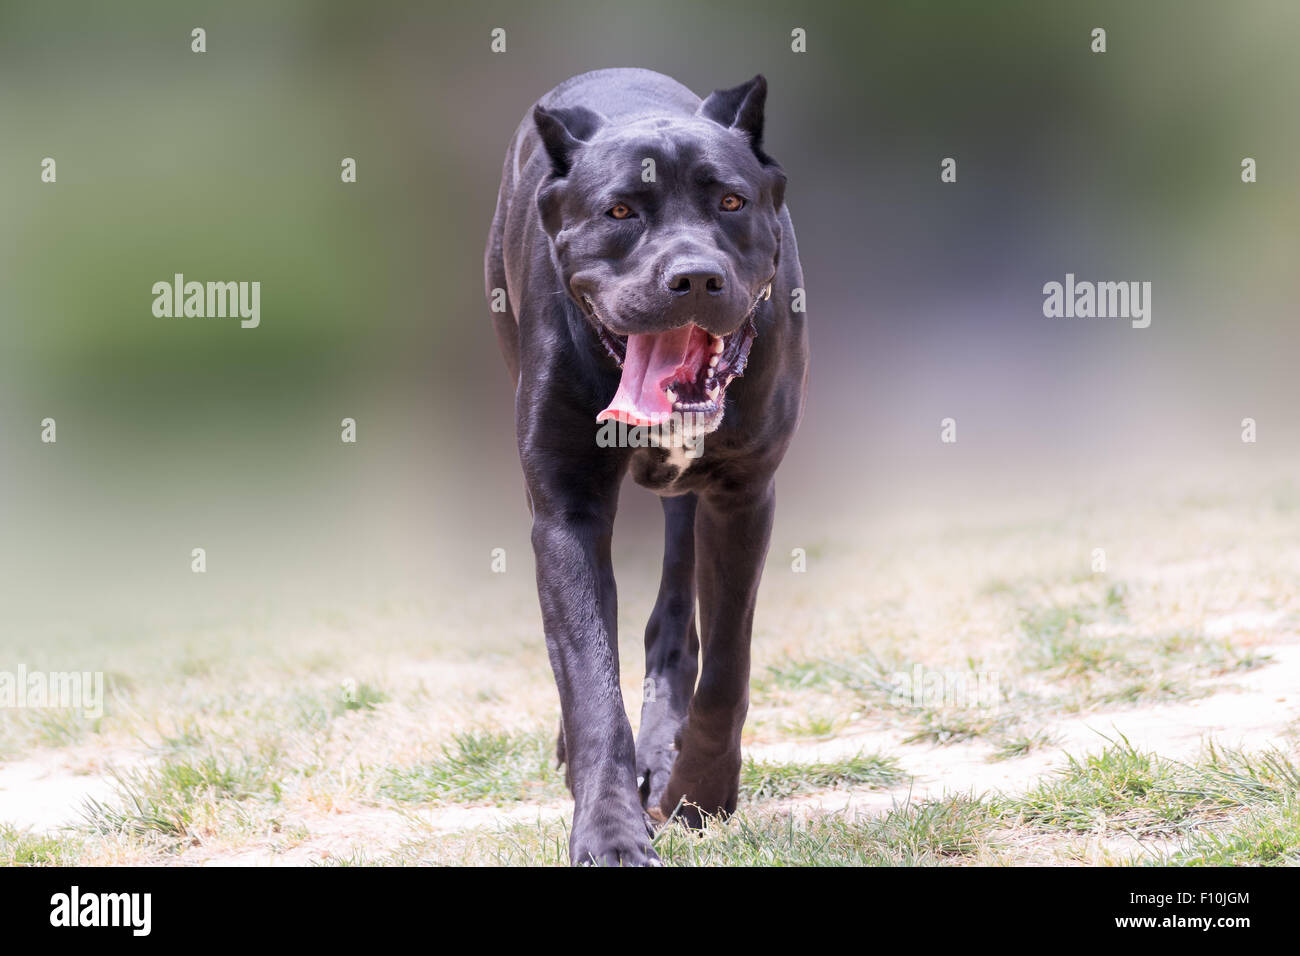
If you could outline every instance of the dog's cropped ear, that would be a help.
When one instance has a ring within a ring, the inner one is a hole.
[[[749,81],[733,88],[715,91],[704,100],[698,111],[699,115],[716,122],[725,127],[738,129],[747,135],[755,155],[765,166],[776,162],[763,150],[762,143],[767,86],[765,78],[760,74]]]
[[[553,175],[559,178],[567,176],[572,167],[572,157],[585,141],[589,140],[604,122],[603,116],[587,108],[579,106],[549,110],[539,105],[533,111],[534,122],[544,147],[550,159]]]

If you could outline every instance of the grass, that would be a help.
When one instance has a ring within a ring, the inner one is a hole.
[[[1228,816],[1195,833],[1176,851],[1166,858],[1165,862],[1178,865],[1292,865],[1300,863],[1300,770],[1286,754],[1275,751],[1254,755],[1211,748],[1206,759],[1188,786],[1204,798],[1234,809],[1244,808],[1247,813]]]
[[[156,766],[114,775],[120,798],[112,804],[89,798],[82,811],[83,829],[93,834],[148,838],[176,849],[184,839],[195,837],[200,829],[228,822],[222,819],[224,811],[234,810],[230,815],[249,823],[251,817],[238,806],[248,801],[276,805],[283,797],[283,779],[278,754],[271,752],[232,755],[214,752],[195,756],[168,756]]]
[[[1254,808],[1222,828],[1197,834],[1176,851],[1163,857],[1159,862],[1165,865],[1198,866],[1232,866],[1249,865],[1272,866],[1300,866],[1300,802],[1294,796],[1277,805]]]
[[[904,804],[878,816],[854,820],[836,815],[816,815],[805,818],[786,812],[766,812],[750,807],[724,821],[712,820],[702,833],[674,824],[660,830],[653,845],[667,866],[900,866],[937,865],[976,858],[994,848],[998,819],[990,806],[973,798],[957,796],[942,800]],[[326,866],[384,865],[466,865],[557,866],[567,864],[568,831],[562,823],[539,822],[476,830],[469,833],[430,835],[380,855],[358,851],[329,858]]]
[[[1122,705],[1190,699],[1208,693],[1198,682],[1208,677],[1217,677],[1249,671],[1268,662],[1268,655],[1236,647],[1230,640],[1209,638],[1191,630],[1181,629],[1148,636],[1137,633],[1129,620],[1125,603],[1127,590],[1112,584],[1097,601],[1035,608],[1024,613],[1020,626],[1022,659],[1028,674],[1039,673],[1058,686],[1047,706],[1070,714],[1105,705]]]
[[[21,830],[9,825],[0,825],[0,866],[33,866],[44,865],[63,866],[75,864],[80,854],[81,841],[74,836],[37,833],[27,830]]]
[[[333,711],[335,717],[351,711],[372,711],[380,704],[388,700],[388,694],[368,683],[348,680],[341,683],[339,695],[334,704]]]
[[[1183,865],[1300,864],[1294,753],[1249,756],[1218,751],[1190,761],[1117,743],[1066,762],[1062,773],[1028,779],[1058,747],[1053,724],[1101,709],[1180,702],[1233,684],[1267,686],[1251,672],[1277,658],[1291,665],[1285,634],[1300,620],[1295,554],[1300,508],[1259,509],[1269,496],[1232,492],[1188,512],[1097,508],[1047,520],[925,522],[882,540],[843,534],[800,576],[775,559],[768,569],[755,634],[755,668],[740,813],[699,836],[671,827],[658,837],[664,857],[677,864],[1116,862],[1141,844],[1131,861]],[[568,797],[553,755],[555,693],[539,628],[533,580],[513,572],[444,597],[422,584],[418,598],[344,601],[334,594],[294,609],[216,608],[198,617],[187,605],[154,621],[110,621],[80,630],[37,623],[8,638],[6,658],[49,669],[104,668],[106,712],[94,722],[61,712],[0,709],[0,756],[28,763],[8,779],[51,768],[64,793],[118,765],[115,797],[88,804],[76,829],[41,833],[0,824],[0,864],[192,863],[245,848],[291,853],[322,841],[356,840],[334,865],[392,862],[564,862]],[[791,811],[775,802],[823,790],[907,791],[907,769],[926,774],[921,785],[967,780],[971,755],[1009,763],[996,771],[1015,781],[1013,796],[914,801],[870,820],[817,812],[810,800]],[[900,702],[895,677],[919,665],[930,675],[998,674],[997,707]],[[657,552],[645,577],[621,573],[620,643],[628,708],[636,721],[642,629],[654,598]],[[536,823],[453,833],[431,831],[422,821],[468,804],[503,807]],[[765,759],[767,744],[860,735],[872,742],[854,757],[813,761]],[[1254,629],[1205,626],[1214,618],[1263,609],[1274,623]],[[1090,574],[1088,555],[1105,544],[1114,574]]]
[[[915,667],[908,662],[883,660],[868,650],[858,654],[800,660],[788,658],[769,665],[756,681],[757,693],[771,697],[780,694],[788,697],[804,691],[817,690],[842,696],[846,694],[859,704],[888,711],[893,718],[913,728],[905,742],[955,743],[994,733],[1002,733],[1017,720],[1015,715],[1003,709],[999,700],[996,705],[959,700],[952,706],[913,705],[900,694],[899,674],[911,679]],[[826,736],[833,732],[834,723],[828,719],[817,725],[810,720],[805,724],[784,725],[782,729],[790,736]],[[960,677],[961,692],[975,693],[977,673],[972,666],[969,671],[937,673],[941,677]]]
[[[1300,862],[1300,771],[1291,759],[1277,751],[1254,755],[1211,747],[1197,761],[1182,763],[1140,751],[1121,738],[1097,753],[1071,758],[1062,771],[1020,797],[959,795],[924,801],[907,800],[882,814],[856,817],[843,813],[799,813],[767,809],[753,799],[728,820],[710,820],[703,833],[673,823],[657,832],[654,846],[667,866],[903,866],[1024,862],[1029,848],[1057,843],[1060,837],[1094,837],[1123,834],[1154,842],[1157,849],[1126,857],[1105,857],[1109,862],[1168,865],[1289,865]],[[358,851],[328,860],[329,865],[441,864],[474,865],[564,865],[568,835],[564,820],[537,820],[462,833],[425,835],[382,855]],[[859,757],[859,769],[851,773],[848,765],[808,765],[776,774],[749,761],[743,773],[747,788],[770,797],[784,795],[791,786],[872,786],[874,773],[883,769],[893,781],[877,780],[883,787],[896,784],[887,759]],[[1088,861],[1077,845],[1066,842],[1058,851],[1058,862]]]
[[[913,705],[898,695],[895,675],[912,673],[913,663],[867,650],[805,658],[786,657],[768,665],[754,681],[758,700],[798,708],[799,701],[852,700],[861,710],[874,710],[906,730],[905,742],[948,745],[983,739],[995,746],[991,760],[1010,760],[1052,745],[1052,735],[1041,726],[1046,717],[1088,712],[1098,708],[1181,701],[1208,694],[1204,680],[1248,671],[1268,663],[1269,655],[1185,627],[1147,635],[1132,624],[1134,596],[1125,584],[1080,574],[1076,588],[1084,597],[1078,601],[1042,603],[1020,612],[1012,655],[997,668],[1005,682],[996,706]],[[1027,601],[1030,593],[1029,581],[1013,587],[999,578],[993,586],[986,579],[978,592],[986,598]],[[968,671],[923,666],[927,679],[932,675],[976,677],[975,662],[967,661]],[[798,724],[782,726],[787,735],[814,737]]]
[[[782,735],[790,738],[817,739],[827,739],[833,737],[840,722],[838,717],[827,715],[811,715],[798,720],[781,722],[780,731]]]
[[[1022,797],[1009,802],[1004,812],[1012,823],[1039,831],[1101,834],[1124,833],[1135,836],[1174,836],[1184,841],[1179,849],[1162,857],[1165,863],[1219,865],[1288,862],[1300,857],[1300,820],[1295,799],[1300,792],[1300,771],[1289,756],[1276,751],[1255,755],[1210,746],[1200,760],[1188,764],[1139,751],[1123,738],[1099,753],[1081,758],[1070,757],[1066,768]]]
[[[1054,748],[1058,742],[1057,736],[1047,731],[1040,730],[1032,732],[1006,735],[997,741],[993,754],[989,756],[990,761],[998,761],[1016,759],[1040,750]]]
[[[886,789],[906,783],[911,778],[901,768],[895,758],[874,754],[859,754],[841,761],[813,763],[777,763],[747,759],[742,766],[740,786],[742,794],[752,801],[779,799],[802,793],[851,787],[875,789]]]
[[[815,688],[844,690],[863,700],[881,702],[891,699],[896,689],[889,675],[910,669],[903,664],[891,665],[882,661],[869,651],[864,650],[857,655],[838,657],[786,658],[767,666],[764,671],[756,675],[753,684],[753,693],[760,695],[777,691],[797,691]]]
[[[881,815],[852,821],[841,816],[816,816],[804,820],[790,814],[752,815],[743,813],[723,823],[713,823],[700,835],[677,826],[664,829],[654,845],[666,864],[680,866],[899,866],[936,865],[974,856],[990,847],[997,817],[980,801],[961,796],[900,806]]]
[[[855,819],[843,813],[796,813],[764,809],[764,803],[802,793],[848,788],[879,790],[900,787],[910,779],[892,755],[862,753],[839,761],[793,763],[747,760],[742,768],[743,808],[729,820],[713,820],[702,835],[672,824],[659,832],[655,845],[668,865],[788,866],[932,865],[956,862],[1016,862],[1016,850],[1000,836],[1014,831],[1021,843],[1055,835],[1156,837],[1179,840],[1176,846],[1130,860],[1178,865],[1278,865],[1300,863],[1300,770],[1288,755],[1274,751],[1253,755],[1211,746],[1196,762],[1184,763],[1139,750],[1122,737],[1096,753],[1069,757],[1064,768],[1017,797],[956,796],[901,804],[885,814]],[[120,800],[112,805],[88,802],[83,824],[70,834],[40,834],[0,827],[0,861],[13,866],[74,863],[94,840],[111,838],[177,855],[217,832],[280,832],[276,809],[285,792],[278,752],[236,757],[222,751],[194,754],[194,730],[184,728],[170,742],[180,753],[167,753],[157,765],[118,777]],[[383,770],[377,794],[400,803],[519,803],[563,796],[563,782],[553,763],[550,733],[486,730],[456,735],[436,759]],[[535,823],[417,837],[387,852],[351,852],[327,861],[333,865],[369,865],[390,863],[563,864],[568,838],[563,818]],[[1006,742],[1016,752],[1048,745],[1041,737]],[[1067,847],[1065,860],[1079,858]]]
[[[439,758],[399,768],[388,768],[376,794],[402,803],[480,803],[505,804],[565,796],[562,772],[555,767],[553,739],[545,732],[517,733],[489,731],[456,735],[452,745],[444,747]],[[741,792],[751,801],[779,799],[802,793],[850,787],[881,789],[905,784],[910,778],[893,758],[875,754],[860,754],[838,761],[810,763],[779,763],[747,759],[741,768]]]
[[[563,774],[555,767],[554,735],[543,732],[516,733],[501,731],[479,731],[455,734],[452,743],[441,748],[441,754],[435,759],[385,770],[377,788],[378,795],[403,803],[506,803],[557,798],[564,794]]]
[[[1018,719],[1014,714],[1003,710],[973,708],[952,710],[937,708],[928,708],[918,711],[917,719],[920,728],[903,739],[905,743],[931,743],[939,745],[958,743],[981,737],[1001,734]]]
[[[1153,754],[1138,752],[1125,741],[1109,747],[1101,753],[1080,758],[1069,756],[1066,768],[1052,778],[1041,783],[1016,802],[1020,822],[1041,830],[1088,832],[1115,830],[1148,834],[1168,831],[1187,821],[1196,819],[1195,813],[1202,805],[1200,797],[1180,791],[1176,765]]]

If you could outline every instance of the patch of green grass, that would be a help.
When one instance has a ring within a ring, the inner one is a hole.
[[[664,828],[654,843],[665,864],[680,866],[901,866],[934,865],[972,856],[988,847],[997,822],[989,805],[972,798],[959,796],[898,807],[880,816],[849,820],[841,816],[817,816],[802,820],[790,814],[762,815],[740,814],[724,822],[712,822],[701,835],[676,825]]]
[[[824,739],[833,737],[839,722],[836,717],[823,715],[809,715],[797,721],[781,723],[780,732],[786,737],[799,738],[815,738]]]
[[[954,795],[940,799],[911,804],[893,810],[871,822],[869,828],[893,853],[897,862],[917,862],[972,855],[988,845],[997,817],[996,806],[972,796]]]
[[[386,770],[376,791],[380,795],[402,803],[479,802],[505,803],[554,798],[564,794],[563,775],[555,766],[554,737],[546,732],[519,733],[479,731],[456,734],[451,745],[442,747],[441,756],[434,760]]]
[[[1207,693],[1196,680],[1252,669],[1268,662],[1268,656],[1236,648],[1230,641],[1182,631],[1148,637],[1126,632],[1124,607],[1126,598],[1120,585],[1112,585],[1104,597],[1094,602],[1034,609],[1024,614],[1021,624],[1023,660],[1029,671],[1037,671],[1066,689],[1049,704],[1068,713],[1103,705],[1146,703],[1188,699]]]
[[[1233,820],[1229,825],[1196,833],[1178,850],[1157,861],[1162,865],[1203,866],[1293,866],[1300,865],[1300,800],[1290,799],[1281,805],[1257,808]]]
[[[30,830],[20,830],[10,825],[0,824],[0,866],[72,865],[77,861],[81,848],[81,841],[74,835],[57,836],[46,833],[35,833]]]
[[[1288,819],[1283,811],[1300,791],[1300,771],[1289,758],[1275,751],[1255,756],[1211,746],[1197,763],[1188,764],[1137,751],[1123,737],[1100,753],[1079,759],[1071,756],[1066,768],[1007,806],[1018,822],[1041,830],[1085,832],[1121,831],[1137,835],[1204,832],[1189,852],[1222,853],[1222,846],[1214,842],[1215,827],[1241,811],[1265,811],[1264,819]],[[1247,831],[1258,836],[1261,828],[1253,825]]]
[[[408,840],[385,853],[371,853],[361,849],[342,854],[332,854],[320,860],[320,865],[328,867],[425,866],[567,866],[569,833],[566,820],[540,820],[530,823],[514,823],[457,832],[430,834]]]
[[[1275,750],[1255,755],[1210,746],[1205,758],[1189,772],[1185,792],[1231,810],[1245,809],[1246,813],[1235,813],[1221,821],[1214,821],[1189,836],[1185,844],[1162,862],[1173,865],[1294,865],[1300,862],[1300,771],[1290,757]]]
[[[778,691],[798,691],[808,689],[843,690],[863,700],[881,703],[891,700],[897,688],[891,675],[910,670],[910,665],[883,662],[869,651],[861,654],[843,657],[788,658],[767,666],[763,672],[754,678],[753,693],[762,696]]]
[[[85,742],[88,735],[101,733],[105,717],[88,717],[76,709],[30,707],[20,708],[0,708],[0,752],[7,757],[24,754],[33,747],[62,748]],[[106,699],[105,709],[110,703]]]
[[[345,868],[370,867],[384,865],[385,861],[383,857],[375,857],[363,849],[355,849],[344,855],[328,854],[318,861],[314,861],[310,865],[316,867]]]
[[[114,804],[103,803],[93,798],[88,798],[82,810],[83,828],[92,833],[104,835],[120,835],[128,837],[159,837],[177,839],[185,837],[193,818],[189,807],[165,806],[153,800],[150,795],[136,789],[127,782],[119,781],[120,800]]]
[[[754,801],[787,797],[795,794],[847,787],[886,789],[908,782],[909,776],[901,768],[895,758],[881,755],[859,754],[841,761],[812,763],[777,763],[747,759],[742,767],[740,785],[742,794]]]
[[[1052,733],[1042,730],[1029,733],[1022,733],[1004,736],[996,745],[994,753],[989,757],[989,761],[998,761],[1016,759],[1035,751],[1052,747],[1058,743],[1058,738]]]
[[[1020,822],[1042,830],[1080,832],[1114,830],[1138,833],[1155,833],[1175,831],[1196,820],[1197,811],[1206,808],[1200,796],[1181,791],[1177,764],[1153,754],[1139,752],[1124,739],[1099,753],[1079,758],[1070,755],[1067,767],[1014,802]]]
[[[127,773],[113,773],[120,799],[114,803],[105,803],[88,798],[82,810],[82,829],[96,834],[116,834],[131,837],[161,838],[179,845],[178,840],[191,835],[197,823],[215,820],[224,808],[250,801],[277,804],[283,796],[283,768],[277,752],[256,750],[233,757],[216,751],[201,755],[174,754],[166,757],[157,765]]]
[[[1026,662],[1031,669],[1055,672],[1058,676],[1071,677],[1098,672],[1124,663],[1123,642],[1089,636],[1085,628],[1100,617],[1097,607],[1089,605],[1033,609],[1022,619],[1022,630],[1027,651]]]
[[[1145,703],[1164,703],[1189,700],[1208,695],[1209,691],[1194,684],[1190,675],[1178,678],[1163,675],[1147,674],[1117,681],[1090,677],[1067,685],[1063,693],[1047,697],[1043,707],[1066,715],[1082,713],[1099,707]]]
[[[258,797],[280,798],[281,793],[280,781],[274,770],[274,755],[260,758],[241,755],[236,761],[213,753],[198,758],[187,760],[179,759],[167,761],[143,776],[153,794],[168,802],[187,803],[200,798],[237,801]]]
[[[1051,703],[1062,712],[1068,714],[1078,713],[1098,707],[1112,705],[1134,705],[1140,703],[1164,703],[1194,699],[1208,695],[1209,691],[1194,685],[1190,679],[1176,679],[1168,676],[1142,675],[1113,684],[1101,681],[1088,681],[1064,694],[1052,698]]]
[[[1008,707],[1023,709],[1030,701],[1021,694],[1001,694],[996,702],[984,701],[985,681],[974,660],[967,662],[970,671],[930,671],[902,661],[885,662],[869,652],[857,656],[837,658],[788,659],[771,665],[755,685],[765,695],[810,689],[851,695],[854,699],[883,710],[907,723],[917,725],[907,742],[953,743],[992,733],[1002,733],[1017,719]],[[919,670],[926,682],[924,688],[909,689]],[[833,734],[833,722],[827,721],[822,725],[828,735]],[[943,678],[939,687],[931,688],[930,683],[936,677]],[[931,699],[942,701],[931,706]]]
[[[798,690],[811,687],[829,687],[831,683],[831,672],[824,659],[800,659],[788,658],[773,664],[768,665],[764,671],[753,678],[752,691],[758,693],[768,692],[774,689],[787,690]]]
[[[163,753],[182,753],[198,749],[203,745],[203,737],[201,729],[193,717],[187,717],[181,726],[173,730],[160,732],[160,740],[154,749]]]
[[[355,712],[368,713],[389,700],[389,695],[375,685],[348,679],[328,690],[315,689],[288,695],[280,705],[292,713],[295,724],[314,734],[327,735],[330,722],[338,718]],[[275,715],[268,714],[268,719],[277,719]]]
[[[1016,720],[1015,716],[1007,712],[994,709],[972,708],[953,709],[943,708],[926,708],[919,711],[920,728],[904,739],[904,743],[918,743],[927,742],[941,745],[958,743],[993,734],[1001,734]]]
[[[1287,755],[1275,750],[1254,755],[1211,745],[1207,749],[1205,757],[1195,766],[1195,775],[1189,785],[1206,797],[1213,797],[1223,802],[1245,805],[1264,803],[1280,804],[1300,792],[1300,770]]]

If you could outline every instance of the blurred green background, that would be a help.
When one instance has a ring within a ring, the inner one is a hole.
[[[410,593],[488,574],[490,549],[503,546],[528,569],[527,518],[514,448],[511,396],[483,301],[481,256],[506,144],[531,102],[569,75],[604,66],[642,66],[666,72],[702,94],[764,72],[769,79],[768,149],[784,164],[809,294],[815,364],[808,413],[782,478],[778,548],[877,511],[982,490],[1012,500],[1027,489],[1082,493],[1119,473],[1191,473],[1229,463],[1249,470],[1294,460],[1299,238],[1300,7],[1292,2],[984,2],[980,3],[486,2],[463,5],[376,3],[2,3],[0,25],[0,630],[28,617],[92,618],[104,601],[136,608],[215,595],[247,605],[296,592]],[[1153,325],[1140,332],[1117,320],[1045,320],[1042,284],[1065,276],[1153,282]],[[191,279],[261,281],[261,328],[244,331],[235,320],[154,318],[151,285],[179,271]],[[658,507],[629,488],[627,533],[649,526]],[[939,420],[958,419],[958,446],[938,443]],[[190,574],[190,548],[207,548],[209,575]],[[1260,421],[1257,447],[1239,442],[1242,417]],[[338,441],[343,416],[358,420],[358,445]],[[939,161],[958,159],[958,183],[939,183]],[[1259,183],[1241,184],[1242,157],[1259,161]],[[1107,29],[1108,53],[1090,53],[1090,29]],[[58,420],[57,445],[38,440],[45,416]],[[40,183],[43,157],[57,159],[58,184]],[[340,183],[341,158],[357,159],[358,182]],[[492,28],[507,29],[507,53],[489,51]],[[190,52],[193,27],[207,29],[207,53]],[[790,52],[793,27],[808,31],[807,53]]]

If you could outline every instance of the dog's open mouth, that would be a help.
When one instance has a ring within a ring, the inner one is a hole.
[[[709,420],[721,414],[727,385],[743,374],[757,330],[752,317],[759,302],[770,296],[770,283],[758,297],[741,327],[724,337],[716,336],[692,323],[666,332],[617,336],[599,321],[589,300],[585,302],[595,322],[602,344],[623,370],[616,393],[610,404],[596,416],[597,423],[612,419],[633,426],[656,426],[670,419],[674,412]]]

